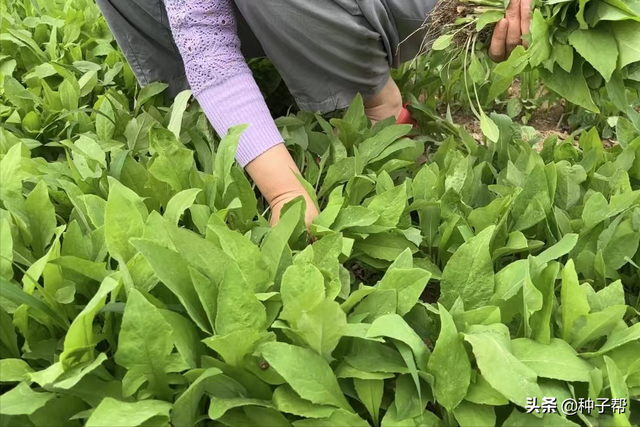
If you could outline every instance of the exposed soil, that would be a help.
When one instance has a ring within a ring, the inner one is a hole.
[[[527,125],[535,129],[537,134],[543,140],[551,136],[557,136],[559,143],[571,138],[570,129],[565,122],[565,102],[563,100],[550,106],[545,103],[535,110],[528,121]],[[455,123],[460,125],[466,129],[476,141],[481,142],[483,141],[479,120],[469,111],[462,108],[457,111],[452,111],[452,118]],[[520,86],[520,82],[516,80],[509,90],[509,98],[521,98]],[[445,117],[446,112],[444,105],[441,113],[441,117]],[[541,91],[537,97],[541,97],[544,93]],[[516,117],[513,121],[519,121],[520,117]]]

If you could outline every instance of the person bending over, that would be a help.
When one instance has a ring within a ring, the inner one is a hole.
[[[141,86],[157,80],[167,83],[170,97],[189,87],[216,131],[222,138],[233,125],[249,124],[239,143],[236,160],[246,170],[270,205],[272,212],[272,224],[278,221],[281,210],[286,203],[302,195],[307,201],[306,221],[308,225],[318,213],[295,174],[299,172],[283,141],[245,59],[264,56],[268,57],[280,73],[301,110],[324,113],[347,107],[359,92],[363,97],[366,115],[373,123],[393,116],[406,123],[410,117],[404,107],[399,89],[390,77],[390,69],[417,56],[427,29],[422,27],[426,17],[435,6],[437,0],[98,0],[98,5]],[[529,31],[531,0],[511,0],[505,18],[496,24],[488,54],[495,61],[503,61]]]

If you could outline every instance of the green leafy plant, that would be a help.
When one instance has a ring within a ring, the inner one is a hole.
[[[397,426],[638,425],[640,386],[640,250],[640,134],[630,127],[614,147],[605,147],[595,129],[582,134],[576,144],[532,137],[506,115],[490,115],[500,132],[496,141],[481,146],[460,126],[434,116],[429,106],[414,102],[415,117],[433,127],[435,139],[388,120],[370,126],[359,96],[343,117],[329,120],[302,111],[276,120],[302,174],[300,178],[322,212],[306,231],[302,197],[284,208],[279,224],[272,229],[264,215],[265,204],[234,160],[243,125],[219,141],[186,90],[169,106],[162,103],[163,84],[152,84],[140,90],[122,80],[80,100],[77,109],[54,111],[30,98],[48,86],[62,95],[75,74],[27,78],[42,62],[28,63],[30,48],[20,45],[15,68],[0,68],[5,83],[13,78],[25,91],[2,93],[3,118],[21,118],[2,121],[0,153],[0,425],[17,426],[254,426]],[[94,10],[90,3],[77,2],[65,7],[27,2],[6,5],[16,34],[46,43],[56,26],[30,27],[30,23],[77,19],[84,39],[78,52],[86,58],[96,38],[80,22]],[[526,414],[532,398],[570,399],[626,399],[626,412]],[[52,118],[57,132],[28,135],[22,120],[32,112]],[[74,40],[61,46],[73,52]],[[66,53],[55,61],[68,65]],[[93,104],[90,111],[74,111]]]
[[[564,99],[573,106],[566,111],[572,114],[572,126],[577,127],[586,124],[608,131],[607,117],[624,116],[639,129],[640,117],[637,111],[640,56],[632,40],[640,39],[640,11],[633,1],[602,2],[546,1],[536,6],[532,14],[531,33],[526,37],[530,44],[530,48],[517,47],[505,63],[495,65],[485,56],[491,25],[504,17],[506,5],[501,1],[478,1],[464,2],[440,2],[426,24],[440,31],[441,35],[430,46],[437,53],[429,66],[435,69],[445,85],[459,85],[457,91],[481,123],[486,138],[495,139],[495,128],[486,117],[482,107],[491,107],[496,99],[502,98],[518,75],[522,99],[539,98],[539,82],[544,83],[544,88]],[[543,100],[553,101],[547,96]]]

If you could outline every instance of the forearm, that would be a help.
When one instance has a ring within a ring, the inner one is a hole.
[[[298,168],[284,144],[282,143],[269,149],[257,157],[247,165],[245,169],[251,177],[268,203],[272,205],[291,196],[299,195],[304,189],[295,175],[300,173]]]
[[[222,137],[227,134],[229,128],[236,125],[245,124],[250,125],[241,138],[236,157],[242,167],[258,156],[283,140],[273,120],[260,91],[240,50],[240,41],[237,35],[233,0],[164,0],[173,34],[185,65],[185,71],[193,93],[218,134]]]

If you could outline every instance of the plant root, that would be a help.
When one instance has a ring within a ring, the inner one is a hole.
[[[464,2],[464,0],[441,0],[427,16],[422,24],[410,37],[417,33],[425,33],[419,50],[414,60],[420,56],[425,54],[429,51],[434,40],[443,35],[449,33],[454,34],[453,45],[459,48],[465,46],[468,40],[476,35],[474,22],[477,10],[477,6],[471,3]],[[491,33],[491,29],[483,29],[478,35],[478,42],[485,43],[490,39]],[[460,20],[469,17],[471,21],[460,23]]]

